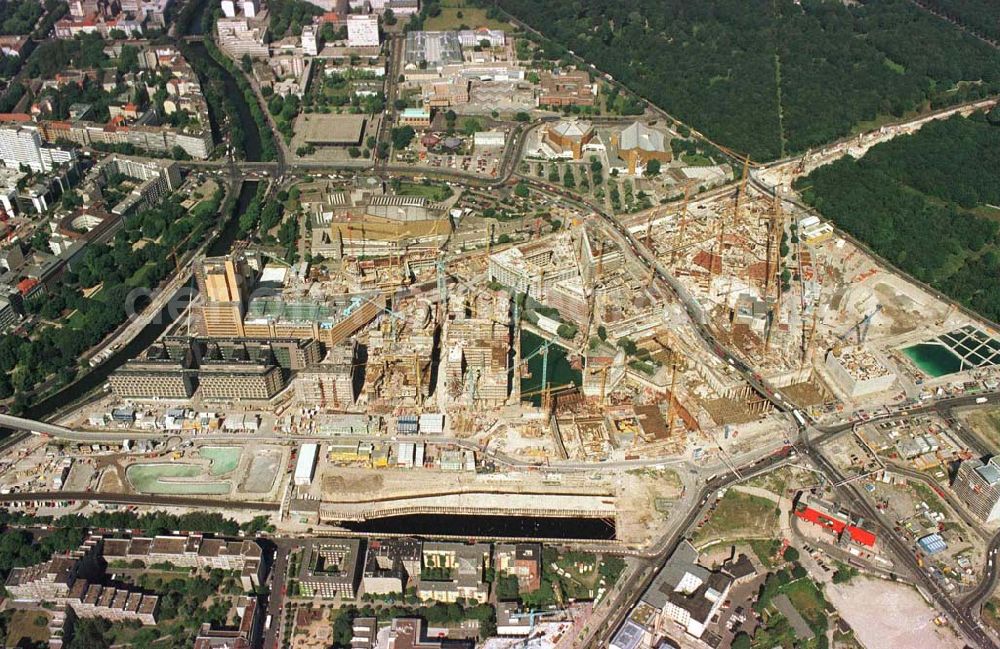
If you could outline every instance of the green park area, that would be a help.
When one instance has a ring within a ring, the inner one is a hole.
[[[452,189],[447,184],[426,182],[422,183],[412,182],[400,182],[393,186],[399,188],[395,190],[397,194],[409,196],[423,197],[431,201],[443,201],[449,198],[453,195]]]
[[[510,25],[488,9],[479,7],[465,0],[444,0],[438,4],[439,9],[430,11],[424,23],[424,30],[452,30],[483,27],[510,30]]]
[[[731,489],[719,500],[715,508],[710,514],[707,522],[694,534],[693,543],[697,546],[703,545],[711,541],[724,541],[736,539],[767,539],[773,537],[777,532],[778,516],[779,512],[777,504],[768,499],[735,491]]]
[[[527,607],[539,609],[554,605],[562,606],[571,601],[592,601],[602,588],[610,588],[619,578],[625,567],[624,559],[616,556],[574,551],[560,551],[549,546],[543,549],[543,568],[541,586],[533,592],[518,592],[516,580],[502,577],[497,580],[497,595],[501,601],[519,600]]]
[[[762,623],[752,638],[734,641],[733,647],[781,647],[809,649],[820,649],[828,646],[826,635],[830,618],[836,611],[828,604],[818,586],[806,576],[804,569],[797,565],[790,571],[785,568],[768,575],[758,600],[754,605],[754,610],[761,615]],[[787,603],[780,602],[786,596],[793,611],[786,610]],[[785,610],[794,620],[782,613],[781,609]],[[813,638],[806,639],[811,631]]]

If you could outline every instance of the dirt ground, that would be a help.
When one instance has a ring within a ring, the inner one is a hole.
[[[655,530],[669,520],[670,512],[674,503],[681,495],[683,487],[679,476],[672,470],[642,469],[628,472],[623,476],[618,494],[618,509],[619,513],[617,531],[620,539],[629,544],[641,544],[651,539]]]
[[[864,577],[857,577],[847,584],[836,585],[831,584],[826,587],[827,598],[836,606],[844,620],[850,624],[861,643],[868,649],[897,649],[903,647],[919,647],[923,649],[961,649],[964,643],[948,628],[936,626],[933,622],[936,613],[913,588],[900,584]],[[873,615],[872,611],[891,611],[892,615]]]
[[[109,467],[105,469],[100,481],[99,491],[113,493],[122,493],[126,492],[118,467]],[[127,491],[131,492],[131,488]]]
[[[994,409],[982,409],[957,413],[958,417],[963,421],[994,449],[1000,449],[1000,408]]]
[[[815,405],[819,405],[827,401],[830,397],[828,390],[824,387],[818,377],[814,377],[809,381],[791,385],[783,389],[784,394],[797,405],[806,407]]]
[[[883,307],[883,312],[886,318],[892,322],[887,333],[895,335],[910,332],[928,320],[927,305],[919,304],[906,295],[900,293],[893,287],[881,282],[874,286],[874,291]]]
[[[324,475],[322,482],[323,493],[363,493],[374,494],[383,488],[383,475],[372,473],[351,475],[346,473]]]

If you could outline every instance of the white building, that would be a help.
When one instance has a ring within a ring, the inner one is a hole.
[[[956,494],[969,509],[979,518],[988,524],[1000,518],[1000,456],[993,456],[985,464],[979,459],[972,459],[964,461],[960,464],[952,486]]]
[[[351,47],[378,47],[380,43],[380,37],[378,23],[378,17],[374,15],[350,15],[347,20],[348,36],[348,45]]]
[[[222,0],[221,5],[222,10],[225,17],[230,18],[234,18],[236,15],[236,6],[234,0]]]
[[[0,167],[0,206],[9,217],[20,211],[17,204],[18,184],[27,174],[19,169]],[[12,270],[8,266],[5,270]]]
[[[301,36],[301,43],[304,54],[310,56],[317,56],[319,51],[317,28],[313,25],[307,25],[302,27]]]
[[[844,348],[839,353],[832,351],[826,357],[826,367],[840,388],[850,397],[859,397],[884,391],[892,388],[897,376],[891,371],[873,354],[869,351],[860,347]]]
[[[484,41],[488,42],[490,47],[501,47],[505,45],[505,32],[501,30],[482,28],[471,30],[460,30],[458,33],[459,40],[462,46],[467,48],[481,45]]]
[[[445,416],[441,413],[427,413],[419,415],[419,432],[422,434],[440,434],[444,432],[444,424]]]
[[[220,48],[234,58],[241,58],[244,53],[254,57],[267,57],[269,53],[267,45],[264,41],[266,27],[251,24],[246,17],[235,17],[233,18],[221,18],[217,21],[216,28],[218,43]]]
[[[501,148],[505,146],[506,139],[506,135],[503,131],[497,130],[483,131],[474,133],[474,144],[475,148]]]
[[[639,601],[659,612],[657,629],[665,632],[669,630],[669,622],[676,623],[690,635],[699,638],[703,635],[709,622],[718,611],[727,597],[733,581],[731,576],[723,572],[710,571],[697,563],[699,553],[688,541],[684,541],[671,556]]]
[[[810,244],[825,241],[833,236],[834,230],[832,226],[828,223],[820,221],[819,217],[811,215],[800,220],[798,226],[800,236],[805,242]]]
[[[252,18],[256,17],[259,11],[259,5],[257,0],[243,0],[243,9],[244,15],[248,18]]]
[[[318,445],[315,443],[305,443],[300,448],[299,453],[294,474],[294,484],[297,486],[307,486],[311,485],[313,479],[318,457]]]
[[[74,151],[60,149],[43,145],[40,133],[36,127],[27,125],[13,125],[0,127],[0,158],[5,166],[17,169],[24,165],[36,172],[46,172],[61,164],[74,162],[76,158]]]

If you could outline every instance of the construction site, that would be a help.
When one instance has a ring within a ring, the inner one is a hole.
[[[798,207],[792,195],[760,193],[751,181],[749,164],[738,186],[696,201],[685,199],[631,218],[627,225],[700,305],[722,345],[736,351],[767,380],[818,417],[881,403],[918,399],[929,387],[956,380],[955,372],[967,371],[979,380],[992,374],[992,352],[996,344],[993,331],[963,331],[962,327],[975,327],[968,316],[886,269],[851,242],[837,235],[832,226]],[[717,424],[739,422],[739,409],[729,404],[723,409],[709,407]],[[973,345],[960,346],[959,338],[975,337]],[[928,364],[945,366],[940,372],[928,371]],[[752,411],[752,404],[746,404],[744,417]],[[952,338],[937,338],[952,331]],[[920,347],[933,346],[929,353]]]

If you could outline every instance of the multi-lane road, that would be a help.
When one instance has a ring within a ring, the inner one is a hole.
[[[564,190],[535,179],[522,178],[543,191],[557,194],[577,205],[583,205],[598,215],[627,247],[636,258],[646,265],[656,278],[672,289],[678,299],[684,306],[695,330],[706,348],[737,371],[751,387],[766,399],[780,412],[791,413],[795,405],[766,381],[739,357],[724,347],[712,333],[703,309],[675,278],[662,267],[652,254],[620,221],[596,206],[584,203]],[[980,625],[977,612],[966,605],[958,606],[918,564],[906,541],[901,538],[891,525],[885,523],[857,486],[850,483],[837,487],[847,502],[879,523],[882,533],[882,543],[913,575],[916,580],[967,637],[983,647],[996,647],[993,641]],[[842,482],[844,477],[813,443],[825,435],[835,435],[851,430],[857,421],[823,428],[800,427],[804,439],[800,444],[803,451],[834,483]],[[895,416],[904,417],[927,411],[973,404],[982,399],[983,395],[952,399],[948,404],[936,403],[913,407]],[[998,577],[998,567],[991,556],[982,586],[990,592]],[[601,625],[602,628],[610,627],[600,640],[606,642],[620,620],[615,625]],[[1000,545],[1000,540],[995,539],[989,551],[994,553]],[[986,396],[987,402],[998,402],[998,395]],[[641,590],[631,594],[632,604],[640,596]],[[732,476],[726,483],[734,482],[737,476]],[[764,186],[761,190],[768,192],[774,191]],[[810,436],[813,431],[816,435],[815,440]]]
[[[816,448],[808,429],[805,429],[801,446],[805,455],[833,481],[842,498],[857,512],[864,515],[866,522],[879,528],[881,548],[889,550],[896,560],[895,565],[907,569],[925,593],[932,597],[937,607],[946,614],[965,637],[981,649],[994,648],[998,646],[982,627],[976,611],[955,603],[933,578],[920,566],[909,544],[897,534],[891,521],[887,521],[853,482],[844,482],[846,476]]]

